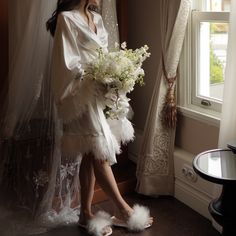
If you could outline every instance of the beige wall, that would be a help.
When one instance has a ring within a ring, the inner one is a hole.
[[[146,73],[145,80],[145,86],[141,87],[136,87],[134,92],[132,92],[131,97],[132,100],[131,103],[135,113],[133,121],[137,129],[143,130],[146,117],[154,83],[155,79],[156,79],[157,69],[158,68],[161,50],[160,39],[159,8],[159,0],[150,0],[146,1],[140,0],[128,0],[128,47],[135,49],[146,44],[150,47],[151,57],[147,59],[144,65],[145,73]]]
[[[185,149],[185,150],[194,154],[196,154],[209,149],[213,149],[217,148],[218,138],[219,132],[219,128],[211,125],[180,115],[178,117],[177,127],[176,138],[176,145]]]
[[[135,113],[133,121],[136,128],[142,131],[144,128],[150,101],[157,72],[157,69],[160,62],[161,51],[160,30],[160,25],[159,12],[161,11],[160,6],[160,0],[150,0],[146,1],[140,0],[128,0],[128,16],[129,20],[128,33],[128,47],[133,48],[139,47],[145,44],[149,45],[152,56],[145,63],[144,67],[146,75],[145,77],[146,85],[140,88],[136,87],[134,92],[131,95],[131,104]],[[195,154],[205,150],[217,147],[219,129],[217,127],[208,125],[190,118],[178,115],[176,139],[176,145],[185,149],[186,150]],[[170,9],[170,14],[176,14],[178,7],[178,1],[172,1]]]
[[[158,67],[160,63],[161,49],[161,38],[160,31],[161,33],[160,22],[160,11],[162,11],[160,4],[161,0],[150,0],[146,1],[140,0],[128,0],[128,47],[135,49],[136,48],[146,44],[150,47],[151,57],[147,59],[144,65],[144,69],[146,74],[145,79],[145,86],[141,88],[137,86],[134,91],[131,95],[131,104],[134,110],[135,114],[133,121],[137,129],[143,130],[153,89],[155,83]],[[177,13],[176,9],[179,4],[179,0],[176,0],[171,2],[169,9],[170,10],[169,14],[173,15],[172,19],[174,20],[175,16]],[[168,24],[173,25],[173,22],[168,22]]]

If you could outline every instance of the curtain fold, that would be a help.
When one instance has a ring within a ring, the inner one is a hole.
[[[56,0],[48,2],[44,0],[39,1],[33,4],[29,0],[19,1],[10,1],[9,2],[9,83],[8,100],[5,119],[3,123],[3,134],[6,137],[18,136],[20,131],[19,129],[22,124],[28,122],[32,117],[43,118],[47,119],[50,112],[48,107],[43,106],[49,104],[50,96],[46,90],[51,86],[47,83],[50,81],[44,79],[49,77],[50,70],[49,68],[50,62],[50,57],[52,46],[52,40],[45,28],[45,22],[48,19],[56,4]],[[35,109],[40,98],[41,100],[44,94],[44,101],[40,101],[40,106],[35,114]],[[27,57],[23,55],[27,52]],[[46,3],[48,7],[45,9]],[[38,30],[34,30],[36,26]]]
[[[236,111],[235,107],[236,95],[235,91],[236,85],[236,46],[235,42],[236,36],[236,1],[231,1],[230,19],[229,24],[228,44],[227,53],[226,66],[225,75],[224,90],[222,110],[221,114],[221,118],[219,138],[219,148],[225,148],[228,142],[235,141],[236,144]]]
[[[173,195],[174,191],[174,172],[173,155],[175,136],[175,127],[169,127],[165,125],[163,114],[164,105],[168,94],[169,85],[167,79],[176,77],[179,60],[187,23],[188,16],[190,9],[190,0],[181,0],[176,18],[173,18],[173,14],[171,14],[171,1],[162,0],[160,8],[161,35],[161,40],[163,53],[161,61],[164,62],[159,67],[157,76],[146,122],[143,136],[143,140],[137,166],[137,184],[136,188],[137,192],[147,195]],[[175,94],[175,80],[172,89]]]
[[[235,91],[236,85],[236,53],[235,55],[236,47],[235,41],[236,35],[236,1],[231,1],[229,27],[228,39],[227,54],[224,86],[223,101],[221,115],[220,130],[219,134],[218,147],[221,148],[227,148],[227,143],[232,142],[236,143],[236,114],[235,105],[236,95]],[[214,192],[213,194],[215,199],[221,194],[222,186],[220,185],[215,185]],[[218,231],[222,231],[222,227],[213,220],[213,225]]]

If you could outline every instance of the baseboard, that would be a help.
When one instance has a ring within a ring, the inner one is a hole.
[[[211,217],[208,210],[208,206],[211,200],[212,199],[196,190],[190,186],[187,185],[183,182],[176,179],[175,184],[175,198],[182,202],[200,214],[205,217],[211,220]]]
[[[213,198],[214,184],[207,181],[198,176],[194,171],[192,167],[192,162],[195,155],[185,151],[182,149],[176,148],[174,154],[175,178],[175,198],[176,198],[210,220],[212,219],[208,211],[208,206],[210,202]],[[192,175],[188,175],[189,171]],[[186,169],[187,171],[188,173],[186,173]]]

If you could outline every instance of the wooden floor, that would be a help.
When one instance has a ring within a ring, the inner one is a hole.
[[[113,228],[113,236],[219,236],[220,234],[214,229],[209,221],[182,203],[175,199],[171,197],[147,198],[136,194],[132,194],[125,197],[128,202],[132,205],[134,203],[139,203],[150,207],[151,215],[156,219],[152,227],[140,233],[128,233],[125,229],[117,228]],[[88,235],[85,231],[81,229],[76,226],[71,226],[69,227],[65,227],[54,230],[45,234],[41,234],[41,236],[84,236]],[[109,201],[105,201],[94,206],[95,210],[104,209],[112,214],[112,206]]]

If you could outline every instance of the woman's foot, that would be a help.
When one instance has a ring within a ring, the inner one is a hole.
[[[92,212],[88,211],[82,211],[82,209],[79,216],[79,220],[78,223],[82,225],[86,225],[89,220],[93,217],[94,217],[94,214]]]
[[[112,234],[112,229],[110,225],[111,225],[111,219],[110,215],[105,212],[101,211],[99,211],[94,215],[90,213],[82,213],[80,214],[80,218],[78,224],[81,227],[87,230],[91,235],[98,236],[108,236]]]
[[[150,212],[148,208],[143,206],[137,205],[137,204],[132,208],[128,206],[123,209],[119,209],[118,213],[113,216],[112,218],[113,224],[114,226],[123,227],[128,229],[131,231],[141,231],[147,228],[151,227],[151,226],[153,223],[153,217],[150,216]]]

